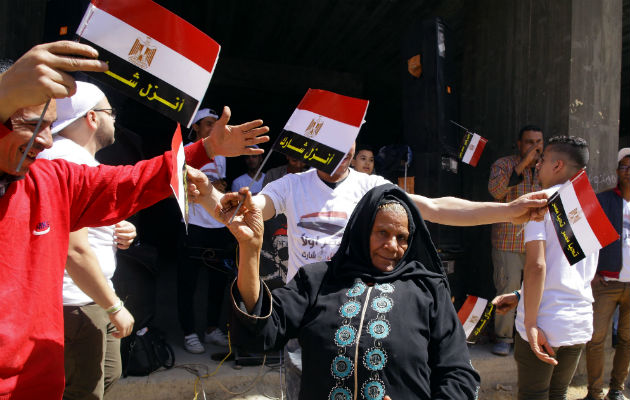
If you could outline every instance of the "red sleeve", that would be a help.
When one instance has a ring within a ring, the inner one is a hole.
[[[169,185],[172,166],[172,152],[168,151],[164,155],[140,162],[132,166],[113,166],[101,165],[97,167],[91,167],[66,162],[62,160],[55,160],[62,168],[66,169],[66,176],[70,201],[70,225],[72,231],[85,227],[90,227],[114,224],[155,203],[167,197],[172,193]],[[185,148],[186,160],[193,166],[202,166],[209,161],[202,143],[199,142]]]
[[[186,163],[194,168],[200,168],[210,162],[202,142],[204,141],[200,140],[190,145],[184,147]]]

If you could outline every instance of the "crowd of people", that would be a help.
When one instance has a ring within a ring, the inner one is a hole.
[[[221,113],[202,107],[193,119],[190,144],[185,147],[191,204],[187,232],[182,228],[178,245],[177,286],[178,317],[187,352],[204,353],[204,343],[227,344],[227,319],[234,344],[250,351],[286,350],[288,399],[405,399],[477,399],[481,378],[472,366],[464,334],[452,303],[448,281],[424,221],[456,226],[493,224],[492,253],[497,293],[496,344],[492,352],[506,356],[514,342],[519,399],[564,399],[581,353],[586,348],[589,384],[587,399],[603,399],[603,345],[615,308],[619,306],[618,340],[607,400],[621,399],[630,360],[630,241],[630,172],[630,148],[619,151],[617,188],[600,194],[599,200],[622,239],[572,266],[563,256],[545,205],[551,193],[589,163],[588,143],[578,137],[553,137],[544,145],[542,129],[530,124],[520,129],[517,154],[499,159],[492,167],[488,188],[496,202],[474,202],[453,197],[433,198],[407,193],[374,172],[374,148],[354,144],[333,175],[307,166],[301,161],[287,156],[287,164],[257,175],[268,130],[261,120],[229,126],[230,109],[226,106]],[[110,282],[116,266],[115,250],[129,247],[136,236],[135,227],[124,219],[170,195],[171,152],[130,166],[108,166],[97,163],[94,153],[113,143],[115,112],[104,93],[94,84],[76,81],[68,72],[108,70],[94,49],[84,44],[63,41],[36,46],[0,72],[0,234],[6,253],[0,262],[0,399],[101,399],[121,375],[120,338],[133,333],[134,320]],[[208,270],[208,310],[201,339],[196,329],[194,295],[202,268]],[[241,156],[248,172],[228,184],[225,158]],[[238,242],[238,270],[229,266]],[[37,128],[32,149],[26,149]]]

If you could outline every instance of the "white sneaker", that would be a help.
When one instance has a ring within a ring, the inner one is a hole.
[[[227,335],[220,330],[221,329],[216,328],[211,333],[205,333],[204,338],[204,342],[224,347],[228,347],[228,340]]]
[[[184,346],[185,350],[191,353],[196,354],[200,354],[205,352],[205,348],[201,343],[197,334],[194,333],[184,337]]]

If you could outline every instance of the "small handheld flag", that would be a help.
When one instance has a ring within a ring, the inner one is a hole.
[[[475,167],[479,160],[488,140],[484,138],[476,133],[472,132],[463,126],[454,121],[450,120],[451,123],[465,130],[465,134],[462,140],[461,145],[457,154],[457,158],[461,161]]]
[[[478,338],[483,331],[484,327],[487,326],[495,306],[486,299],[477,297],[477,296],[468,295],[466,300],[458,312],[458,317],[463,327],[466,337],[466,341],[470,343],[475,343]]]
[[[585,170],[581,170],[570,180],[561,186],[558,191],[551,196],[548,201],[548,207],[553,226],[562,249],[569,263],[573,265],[611,243],[619,238],[619,236],[602,209],[590,184]]]
[[[187,181],[186,166],[180,126],[178,122],[176,130],[173,136],[171,149],[173,158],[172,163],[172,167],[170,185],[176,198],[183,217],[184,222],[187,229],[188,221]]]
[[[85,43],[98,50],[100,59],[108,63],[110,69],[104,73],[87,73],[93,77],[110,85],[125,94],[185,126],[189,127],[207,89],[218,59],[220,47],[216,42],[186,21],[150,0],[92,0],[76,32],[79,42]]]
[[[316,89],[309,89],[304,97],[292,114],[272,149],[301,160],[311,166],[328,174],[333,174],[354,143],[364,119],[369,101],[340,95],[332,92]]]
[[[458,158],[463,162],[475,167],[477,164],[485,146],[488,140],[475,133],[469,132],[467,131],[463,139]]]

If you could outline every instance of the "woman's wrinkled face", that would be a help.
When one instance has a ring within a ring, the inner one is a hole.
[[[386,272],[392,271],[403,256],[408,247],[409,231],[409,224],[407,215],[405,210],[400,204],[390,204],[377,212],[370,237],[370,255],[372,263],[375,267],[381,271]]]

